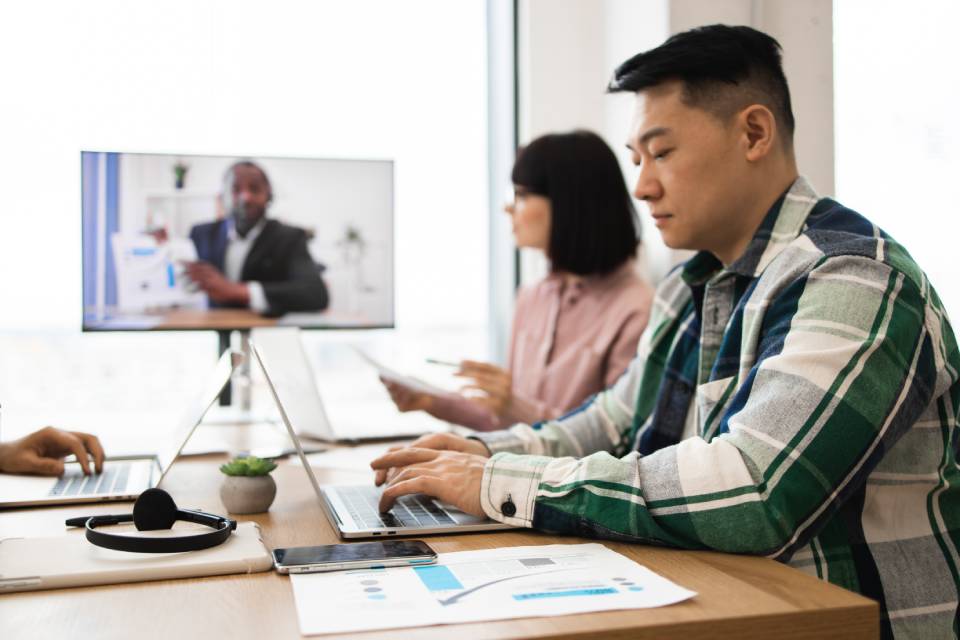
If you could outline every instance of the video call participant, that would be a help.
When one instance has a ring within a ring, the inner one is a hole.
[[[0,443],[0,473],[58,476],[64,473],[63,457],[74,454],[85,476],[90,473],[89,461],[92,456],[96,473],[101,473],[104,459],[104,452],[97,437],[86,433],[65,431],[51,427],[46,427],[26,436],[8,443]]]
[[[208,295],[212,307],[247,307],[259,313],[275,316],[291,312],[321,311],[328,306],[329,300],[326,287],[308,250],[306,233],[300,228],[286,225],[267,217],[267,209],[274,196],[268,176],[260,166],[250,161],[239,161],[227,170],[220,199],[228,215],[223,220],[193,226],[190,237],[196,248],[199,260],[187,264],[186,271],[189,278]]]
[[[521,290],[517,296],[506,369],[484,362],[464,361],[457,374],[471,381],[463,390],[470,395],[436,396],[417,392],[396,383],[385,382],[400,411],[423,410],[442,420],[482,430],[499,429],[518,422],[532,423],[560,416],[616,381],[636,353],[637,343],[647,323],[653,291],[637,274],[635,260],[639,239],[639,223],[615,155],[598,135],[585,131],[540,136],[521,151],[512,170],[515,198],[504,208],[511,217],[516,246],[541,250],[550,262],[550,273],[544,280]]]
[[[771,557],[880,602],[882,636],[906,638],[955,637],[960,621],[960,472],[956,457],[960,403],[960,352],[942,304],[928,280],[904,248],[862,216],[832,200],[818,197],[797,171],[792,138],[794,123],[778,42],[751,28],[717,25],[681,33],[618,67],[609,90],[636,92],[636,110],[628,143],[639,171],[634,195],[646,202],[667,246],[700,251],[660,284],[638,356],[615,385],[566,418],[465,439],[444,433],[373,461],[381,483],[393,467],[380,507],[387,509],[399,495],[422,492],[509,524],[559,533]]]

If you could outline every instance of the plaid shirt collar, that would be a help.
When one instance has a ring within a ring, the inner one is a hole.
[[[797,178],[791,186],[770,208],[743,255],[725,269],[719,259],[708,251],[697,252],[683,267],[682,279],[690,286],[703,285],[717,273],[723,271],[750,278],[758,278],[767,266],[803,231],[812,204],[819,198],[807,180],[802,176]]]

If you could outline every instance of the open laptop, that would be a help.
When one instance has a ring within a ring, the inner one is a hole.
[[[268,369],[268,365],[258,345],[251,342],[251,350],[262,371],[283,421],[311,483],[329,520],[343,538],[366,538],[380,536],[417,535],[512,529],[509,525],[471,515],[424,495],[402,496],[389,513],[380,513],[378,506],[381,490],[373,485],[320,486],[305,455],[295,428],[286,410],[287,388],[276,385],[273,379],[273,368]]]
[[[444,423],[420,412],[410,413],[397,412],[393,404],[385,398],[380,402],[370,402],[369,398],[353,389],[337,395],[336,412],[331,412],[322,399],[322,393],[331,390],[324,386],[323,392],[306,354],[297,328],[261,328],[254,331],[253,338],[260,350],[273,364],[271,376],[274,387],[283,390],[284,409],[290,417],[297,433],[301,436],[328,442],[356,442],[410,438],[445,429]]]
[[[84,476],[77,462],[66,463],[64,474],[58,478],[0,474],[0,507],[38,506],[109,501],[134,500],[146,489],[158,486],[217,397],[243,358],[240,353],[228,350],[221,356],[207,386],[184,413],[167,446],[153,456],[109,457],[105,460],[102,473]]]

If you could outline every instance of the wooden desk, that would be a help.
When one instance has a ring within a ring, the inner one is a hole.
[[[776,639],[811,638],[876,638],[879,634],[878,607],[874,602],[766,559],[702,552],[684,552],[637,545],[606,543],[610,547],[700,595],[689,601],[664,608],[407,629],[349,635],[353,638],[377,637],[430,639],[461,638],[678,638],[696,640],[701,638]],[[271,572],[267,573],[0,595],[0,638],[178,638],[234,639],[239,638],[294,638],[299,636],[294,600],[288,578]],[[268,547],[335,543],[339,538],[328,523],[301,467],[284,462],[274,473],[279,487],[276,502],[267,514],[239,517],[259,522]],[[218,494],[220,457],[178,461],[164,484],[180,506],[223,513]],[[84,514],[129,512],[131,503],[0,511],[0,537],[61,533],[65,518]],[[439,553],[501,546],[583,542],[574,538],[559,538],[531,532],[503,532],[429,537],[429,542]],[[320,482],[353,483],[369,481],[369,473],[317,470]]]
[[[155,328],[168,330],[187,329],[247,329],[259,327],[271,327],[277,325],[277,319],[264,317],[247,309],[211,309],[209,310],[178,310],[169,312],[163,315],[162,320]]]

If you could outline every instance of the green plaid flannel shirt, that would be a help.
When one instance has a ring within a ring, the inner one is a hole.
[[[658,289],[650,322],[631,365],[615,384],[561,419],[476,436],[492,450],[482,480],[481,503],[489,517],[511,524],[565,534],[768,556],[880,601],[884,637],[956,637],[960,556],[960,476],[956,460],[960,362],[955,336],[935,291],[906,250],[860,215],[829,199],[819,199],[802,177],[770,210],[744,256],[725,269],[710,253],[700,253],[669,275]]]

